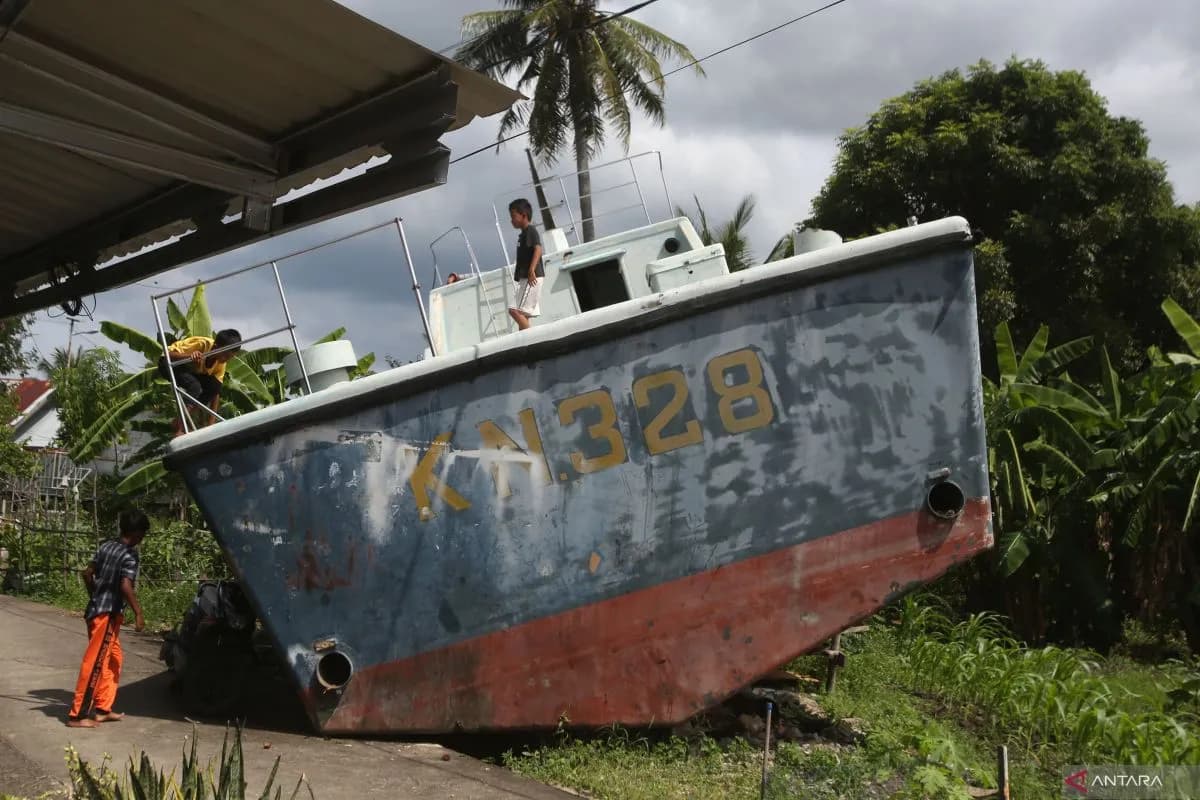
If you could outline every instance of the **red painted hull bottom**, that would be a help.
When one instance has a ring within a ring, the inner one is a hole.
[[[671,724],[683,721],[875,611],[907,589],[929,581],[992,545],[988,500],[975,499],[955,522],[942,522],[923,511],[902,515],[479,637],[409,659],[364,669],[354,675],[336,708],[315,715],[326,733],[421,733],[554,727],[563,718],[578,726]]]

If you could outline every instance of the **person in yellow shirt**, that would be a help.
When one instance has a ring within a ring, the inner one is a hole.
[[[158,364],[159,374],[170,381],[169,369],[174,371],[175,384],[183,391],[215,412],[219,406],[220,391],[225,375],[227,362],[240,352],[241,335],[236,329],[225,329],[216,333],[214,337],[190,336],[170,344],[168,350],[170,362],[178,362],[186,357],[189,362],[171,367],[166,356],[160,357]],[[212,423],[214,417],[204,412],[201,427]],[[175,432],[178,436],[183,430],[182,420],[175,420]],[[186,404],[194,408],[194,403],[186,398]],[[207,355],[214,350],[222,351],[211,355]]]

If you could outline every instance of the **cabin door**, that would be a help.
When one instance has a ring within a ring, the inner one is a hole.
[[[571,274],[574,288],[580,311],[584,312],[626,301],[631,299],[620,267],[620,259],[610,259],[573,270]]]

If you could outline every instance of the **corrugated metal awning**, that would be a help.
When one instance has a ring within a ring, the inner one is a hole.
[[[328,0],[170,0],[0,0],[0,318],[117,286],[196,259],[444,182],[450,153],[438,140],[444,132],[506,109],[520,95]],[[377,157],[389,157],[356,177],[286,198],[287,193]],[[140,253],[177,235],[177,241]]]

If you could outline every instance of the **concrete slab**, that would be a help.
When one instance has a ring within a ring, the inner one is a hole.
[[[166,772],[178,767],[183,747],[189,746],[194,724],[185,718],[168,692],[169,676],[157,658],[159,638],[124,628],[121,635],[126,657],[116,708],[129,714],[124,721],[89,730],[68,729],[64,723],[85,642],[85,629],[81,616],[7,596],[0,596],[0,769],[0,792],[31,796],[65,783],[64,751],[70,743],[84,758],[97,764],[106,753],[119,762],[143,750]],[[265,695],[262,701],[279,713],[252,716],[247,723],[243,739],[248,791],[257,797],[277,756],[280,760],[279,775],[288,794],[301,775],[306,776],[317,799],[385,797],[400,800],[411,798],[453,798],[459,800],[558,800],[575,796],[537,783],[435,743],[376,740],[339,740],[307,735],[291,704]],[[201,761],[219,755],[224,729],[223,724],[196,723]]]

